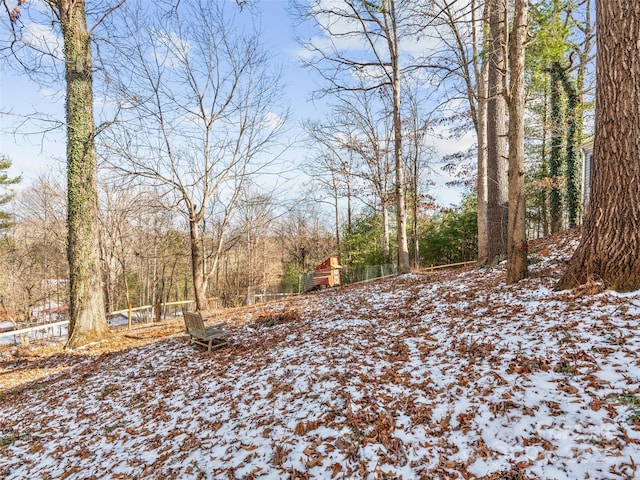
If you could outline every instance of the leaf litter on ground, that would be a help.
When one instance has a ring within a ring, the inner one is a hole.
[[[9,479],[38,478],[439,479],[631,479],[640,476],[635,462],[640,456],[640,291],[619,295],[594,284],[565,293],[553,290],[578,240],[575,232],[534,242],[530,278],[515,285],[504,284],[505,266],[411,275],[327,290],[278,303],[210,313],[211,322],[229,321],[233,346],[210,353],[187,344],[180,320],[131,332],[116,332],[109,341],[72,353],[56,345],[0,350],[0,477]]]

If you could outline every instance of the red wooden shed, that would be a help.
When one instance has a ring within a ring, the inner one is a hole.
[[[330,257],[315,268],[313,283],[313,287],[317,288],[325,286],[333,287],[341,284],[340,273],[340,269],[343,268],[339,263],[338,257]]]

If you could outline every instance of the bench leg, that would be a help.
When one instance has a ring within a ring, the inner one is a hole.
[[[190,335],[190,344],[196,344],[201,346],[206,347],[207,351],[211,352],[211,351],[230,344],[228,340],[224,338],[217,338],[203,339],[199,337],[193,336],[195,335]]]

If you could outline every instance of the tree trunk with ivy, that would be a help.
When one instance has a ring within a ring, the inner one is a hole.
[[[578,222],[579,196],[579,191],[577,181],[577,144],[580,133],[580,126],[578,122],[582,119],[578,113],[579,107],[578,103],[579,97],[577,92],[575,83],[566,70],[563,73],[562,82],[567,101],[566,109],[567,127],[565,157],[565,176],[567,193],[566,196],[568,223],[568,227],[572,228],[576,226]]]
[[[562,109],[562,82],[563,68],[558,61],[552,63],[550,70],[550,79],[551,83],[550,96],[550,108],[551,132],[549,166],[549,173],[552,182],[552,186],[549,195],[549,201],[551,228],[551,233],[556,233],[562,230],[562,196],[560,184],[562,161],[562,149],[564,134],[564,128],[565,120]]]
[[[94,131],[91,52],[89,32],[86,23],[85,5],[83,0],[59,0],[56,5],[63,33],[66,80],[67,156],[68,204],[68,241],[67,250],[70,274],[69,329],[68,348],[74,348],[105,339],[109,334],[105,311],[99,259],[97,178],[97,166],[94,142]]]
[[[640,174],[640,90],[640,62],[640,2],[621,0],[596,0],[596,42],[597,46],[596,63],[596,109],[592,187],[589,206],[583,226],[582,240],[558,286],[559,289],[572,288],[591,281],[601,281],[609,288],[620,291],[632,291],[640,288],[640,190],[637,185]]]

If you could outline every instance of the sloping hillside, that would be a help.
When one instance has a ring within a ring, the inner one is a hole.
[[[638,478],[636,462],[640,455],[640,292],[622,295],[599,291],[597,285],[570,293],[552,290],[577,240],[563,236],[537,247],[529,279],[513,287],[503,284],[504,267],[427,275],[409,275],[369,284],[329,290],[265,308],[227,312],[232,326],[234,347],[211,353],[188,346],[178,324],[117,335],[110,343],[72,354],[51,346],[20,357],[8,350],[0,360],[0,476],[4,478],[236,478],[455,479],[459,478],[524,479],[542,478],[571,479]]]

